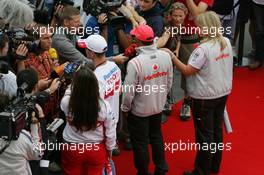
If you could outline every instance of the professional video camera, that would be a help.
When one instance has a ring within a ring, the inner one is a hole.
[[[8,26],[5,26],[5,28],[1,30],[0,28],[0,32],[5,34],[8,36],[9,40],[9,44],[11,48],[16,49],[20,44],[24,43],[26,46],[29,52],[36,52],[37,49],[39,45],[39,41],[38,36],[33,35],[31,31],[25,30],[21,28],[13,29],[12,30],[8,30]]]
[[[18,94],[17,98],[12,101],[0,114],[0,138],[5,140],[7,141],[16,140],[18,137],[22,129],[28,128],[31,122],[31,114],[34,110],[36,112],[36,116],[38,117],[37,113],[35,109],[35,105],[37,100],[36,96],[25,94],[25,90],[27,89],[28,85],[24,82],[21,87],[18,88],[17,93]]]
[[[90,14],[96,17],[102,13],[106,13],[108,17],[109,21],[112,25],[116,25],[120,24],[125,23],[125,19],[126,20],[124,16],[112,16],[110,12],[116,9],[117,8],[121,7],[121,5],[126,1],[124,0],[84,0],[83,3],[83,9],[86,13],[87,15]]]
[[[24,43],[26,46],[29,52],[36,52],[37,49],[39,45],[39,39],[38,41],[37,37],[33,36],[30,32],[23,29],[15,29],[11,30],[5,31],[8,36],[11,42],[11,44],[10,42],[12,48],[16,49],[20,44]]]

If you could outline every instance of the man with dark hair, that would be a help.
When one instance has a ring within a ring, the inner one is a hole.
[[[26,93],[30,93],[37,88],[38,79],[38,75],[36,71],[33,69],[25,69],[18,73],[17,78],[17,83],[18,87],[21,87],[22,84],[25,83],[27,84]]]
[[[0,155],[0,170],[1,174],[7,174],[18,175],[22,174],[27,175],[32,175],[32,172],[28,162],[31,160],[40,160],[43,154],[41,147],[37,147],[42,144],[42,139],[39,133],[40,129],[39,124],[39,119],[43,118],[44,118],[44,114],[41,107],[39,105],[35,105],[38,112],[39,118],[38,120],[35,113],[30,114],[31,116],[31,121],[29,130],[22,129],[17,140],[12,140],[7,148],[3,150]],[[5,107],[9,101],[7,95],[0,93],[0,113]],[[0,144],[2,150],[3,146],[7,142],[0,138]]]
[[[136,7],[136,10],[139,14],[141,16],[146,20],[148,26],[149,25],[153,29],[155,36],[156,36],[160,37],[163,33],[164,32],[164,28],[163,11],[162,6],[158,0],[139,0],[139,6]]]
[[[168,170],[168,166],[165,159],[163,138],[161,131],[161,121],[162,111],[166,102],[168,92],[170,91],[172,85],[173,69],[170,55],[158,49],[153,43],[154,37],[154,33],[151,27],[146,25],[140,25],[129,33],[133,36],[138,47],[136,48],[138,56],[129,61],[127,68],[127,73],[123,87],[123,96],[121,108],[124,116],[127,116],[127,121],[134,154],[134,160],[137,171],[137,175],[148,175],[149,156],[148,145],[150,142],[152,149],[152,155],[155,166],[155,171],[154,175],[165,175]]]
[[[55,92],[58,88],[59,84],[58,78],[53,80],[49,88],[44,91],[39,92],[38,81],[38,73],[33,69],[29,68],[23,70],[18,73],[17,78],[17,84],[18,88],[24,87],[25,92],[23,93],[29,94],[36,95],[36,100],[38,104],[42,107],[44,107],[49,100],[50,100],[51,94]],[[37,161],[30,161],[30,167],[33,175],[34,174],[48,174],[47,166],[43,166]],[[41,119],[40,123],[42,135],[43,142],[46,143],[47,141],[46,121]],[[43,160],[44,161],[48,162],[46,161],[48,160]]]
[[[38,76],[37,72],[33,69],[32,68],[28,68],[21,71],[17,74],[17,86],[19,87],[24,83],[26,83],[28,87],[27,86],[26,93],[33,93],[38,91],[38,82],[39,84]],[[49,88],[50,89],[46,91],[49,92],[53,93],[58,87],[59,83],[58,78],[57,78],[53,80]]]

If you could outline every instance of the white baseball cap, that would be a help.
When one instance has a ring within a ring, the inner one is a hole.
[[[86,48],[96,53],[103,53],[107,51],[107,44],[106,40],[102,36],[98,34],[93,34],[95,35],[91,35],[85,39],[81,39],[77,42],[79,47],[82,48]]]

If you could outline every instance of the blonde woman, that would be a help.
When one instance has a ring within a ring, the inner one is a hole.
[[[196,25],[201,29],[200,34],[202,39],[200,44],[193,52],[190,57],[187,65],[183,64],[176,56],[173,57],[173,61],[177,68],[186,76],[187,82],[187,92],[191,99],[191,108],[193,116],[195,131],[195,135],[196,141],[201,147],[206,144],[211,149],[207,150],[197,150],[195,162],[195,167],[193,171],[183,173],[186,175],[208,175],[211,173],[218,173],[220,168],[222,153],[222,149],[218,149],[222,144],[223,140],[222,127],[224,111],[227,99],[232,87],[233,60],[232,49],[230,42],[227,38],[223,37],[219,30],[221,26],[220,20],[216,13],[210,11],[199,15],[196,20]],[[225,146],[223,149],[229,149],[230,147],[226,148]],[[169,53],[173,56],[172,52]]]
[[[180,32],[178,32],[183,25],[184,27],[184,22],[186,17],[188,13],[188,9],[187,8],[183,3],[177,2],[172,5],[172,6],[169,12],[168,19],[168,26],[165,27],[165,31],[161,37],[157,40],[157,47],[160,48],[165,47],[173,51],[176,56],[179,56],[179,53],[181,45],[181,37]],[[167,116],[171,115],[172,107],[176,102],[177,96],[178,96],[177,91],[177,81],[176,76],[177,78],[177,72],[175,68],[174,67],[173,73],[174,71],[173,79],[173,83],[172,88],[168,96],[167,101],[163,110],[162,121],[163,122],[167,121]]]
[[[188,9],[187,8],[183,3],[177,2],[173,4],[171,9],[169,12],[169,22],[168,20],[169,25],[165,27],[166,31],[163,33],[162,37],[159,38],[157,42],[157,47],[160,48],[165,46],[174,52],[176,55],[177,56],[179,55],[180,43],[180,32],[178,32],[180,27],[184,25],[184,22],[186,17],[188,13]]]

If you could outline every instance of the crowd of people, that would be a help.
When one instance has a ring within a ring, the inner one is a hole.
[[[24,120],[25,126],[16,137],[7,142],[4,133],[0,133],[0,174],[46,175],[53,171],[60,171],[66,175],[98,175],[111,173],[112,157],[120,154],[120,142],[124,142],[124,150],[133,151],[134,163],[138,175],[149,175],[149,165],[150,159],[148,145],[152,148],[152,157],[155,168],[154,175],[165,175],[170,171],[164,152],[164,144],[161,126],[171,114],[177,95],[177,83],[175,79],[177,72],[181,72],[181,87],[185,93],[179,117],[183,122],[193,117],[196,143],[219,144],[223,142],[223,125],[224,113],[227,114],[226,105],[232,86],[234,58],[236,56],[235,45],[238,32],[234,27],[251,20],[252,51],[250,55],[253,61],[249,66],[252,71],[262,66],[264,57],[263,41],[264,37],[264,4],[263,0],[152,0],[103,1],[87,0],[0,0],[0,116],[12,111],[7,107],[15,101],[21,100],[21,95],[35,96],[34,110],[28,110]],[[185,171],[183,175],[207,175],[220,172],[222,156],[222,150],[218,149],[213,153],[208,150],[197,150],[193,171]],[[45,128],[57,117],[65,122],[53,134]],[[53,138],[53,144],[62,144],[52,151],[45,149]],[[245,13],[245,4],[251,9]],[[9,120],[0,119],[1,123]]]

